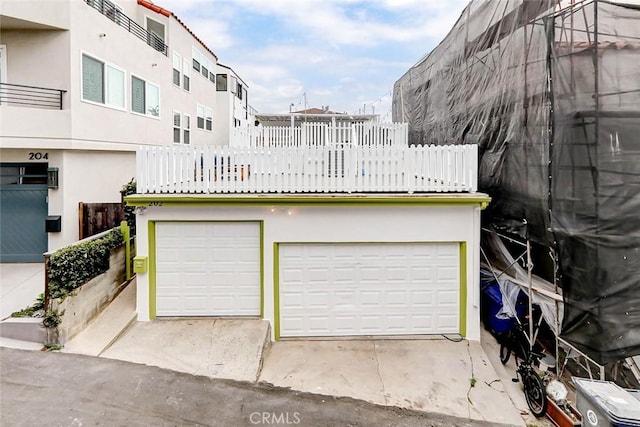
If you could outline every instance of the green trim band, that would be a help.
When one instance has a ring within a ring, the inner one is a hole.
[[[454,194],[450,193],[412,194],[391,194],[386,196],[366,194],[359,195],[349,194],[311,194],[307,195],[293,194],[289,195],[256,193],[252,194],[229,195],[223,194],[199,194],[195,195],[161,194],[132,195],[125,197],[125,201],[128,206],[152,207],[177,206],[264,205],[284,204],[297,206],[328,205],[428,205],[471,206],[478,205],[484,210],[491,200],[488,195],[481,193],[466,193]]]
[[[275,340],[280,340],[280,303],[279,296],[280,298],[279,285],[280,287],[279,279],[279,244],[274,242],[273,247],[273,265],[274,287],[274,296],[273,294],[274,302],[274,334]]]
[[[264,299],[265,295],[264,289],[265,291],[264,270],[264,252],[265,248],[264,243],[264,221],[259,221],[260,233],[260,294],[260,315],[261,319],[264,319]]]
[[[121,221],[120,227],[124,242],[125,248],[125,277],[128,281],[131,277],[131,253],[130,230],[126,221]]]
[[[460,332],[459,332],[462,337],[466,337],[467,315],[467,242],[460,242],[460,257],[459,261],[460,275],[460,286],[459,290],[460,306],[460,312],[459,319],[460,323],[459,328]]]
[[[149,264],[149,316],[150,320],[156,319],[156,224],[152,221],[148,221],[148,234],[149,250],[148,254]]]

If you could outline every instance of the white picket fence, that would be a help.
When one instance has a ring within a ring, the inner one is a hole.
[[[337,146],[277,147],[159,146],[142,146],[137,152],[137,193],[292,193],[435,192],[475,192],[477,188],[477,145],[427,146],[355,146],[349,143]]]
[[[367,122],[365,123],[338,123],[334,124],[326,123],[304,123],[300,126],[293,127],[287,126],[261,126],[246,128],[233,128],[231,135],[230,145],[234,147],[279,147],[283,146],[294,147],[320,146],[348,144],[363,146],[408,146],[408,125],[404,123],[379,123]]]

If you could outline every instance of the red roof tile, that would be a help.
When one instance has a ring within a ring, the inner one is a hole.
[[[216,60],[218,59],[217,55],[202,41],[193,33],[190,28],[172,12],[168,10],[156,5],[150,1],[146,0],[137,0],[138,5],[140,5],[164,16],[169,17],[173,16],[194,38],[197,41],[210,53],[214,56]]]

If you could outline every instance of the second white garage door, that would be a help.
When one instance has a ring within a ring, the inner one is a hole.
[[[156,315],[161,316],[260,316],[260,224],[251,222],[157,222],[156,227]]]
[[[438,334],[460,332],[460,292],[459,243],[357,243],[353,244],[279,244],[279,293],[280,337]]]

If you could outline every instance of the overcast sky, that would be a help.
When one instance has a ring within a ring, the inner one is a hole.
[[[410,67],[437,45],[456,21],[468,0],[154,0],[155,4],[171,10],[215,52],[220,62],[233,68],[249,86],[249,103],[261,113],[287,113],[292,103],[294,111],[304,109],[306,96],[307,108],[329,106],[332,111],[355,113],[363,112],[380,114],[383,120],[391,121],[391,93],[394,83]]]

